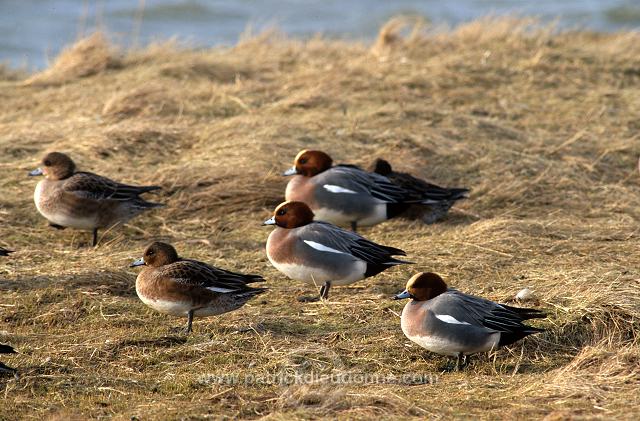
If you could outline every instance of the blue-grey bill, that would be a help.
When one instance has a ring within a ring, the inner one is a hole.
[[[144,260],[143,258],[138,258],[140,259],[136,259],[133,263],[131,263],[130,267],[133,267],[145,265]]]
[[[406,299],[411,297],[410,293],[406,290],[401,293],[394,296],[393,299],[396,300]]]
[[[271,218],[265,221],[264,221],[262,225],[274,225],[276,224],[275,217],[271,217]]]
[[[297,171],[295,166],[292,167],[284,172],[283,175],[284,176],[289,176],[297,174]]]
[[[43,170],[40,168],[38,168],[29,172],[29,176],[38,176],[43,175]]]

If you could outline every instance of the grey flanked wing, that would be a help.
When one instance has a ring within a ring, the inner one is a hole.
[[[406,201],[409,193],[401,187],[391,182],[388,178],[378,174],[367,172],[355,166],[349,165],[337,165],[324,172],[327,184],[334,184],[346,189],[361,193],[367,193],[379,200],[390,203],[401,203]]]
[[[468,197],[469,190],[465,188],[444,188],[415,177],[407,173],[397,172],[392,172],[388,177],[390,181],[401,187],[407,191],[410,198],[415,201],[420,201],[425,204],[433,204],[440,203],[444,201],[453,201]]]
[[[162,187],[156,186],[136,186],[119,183],[102,176],[87,172],[78,172],[66,179],[64,185],[64,190],[83,198],[99,200],[133,201],[139,198],[142,193],[160,189]]]
[[[450,289],[447,293],[439,296],[431,309],[437,314],[444,314],[452,316],[458,321],[465,322],[478,326],[482,326],[493,331],[500,332],[517,332],[531,328],[522,323],[525,319],[512,308],[507,306],[503,306],[492,301],[462,293],[454,289]]]
[[[162,267],[161,276],[168,277],[177,282],[192,285],[196,285],[208,288],[219,288],[231,291],[245,291],[250,289],[247,284],[255,282],[263,282],[264,280],[260,275],[240,274],[211,266],[203,262],[187,259],[183,259]]]
[[[396,248],[380,245],[364,238],[356,233],[344,230],[331,224],[321,221],[317,221],[302,227],[299,237],[301,241],[310,241],[341,252],[349,254],[370,264],[378,265],[381,264],[394,264],[403,262],[393,258],[392,255],[407,255],[404,251]],[[306,247],[314,247],[306,243]]]

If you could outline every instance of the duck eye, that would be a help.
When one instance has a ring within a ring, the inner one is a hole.
[[[278,216],[282,216],[286,214],[286,210],[285,209],[282,209],[278,210],[277,214]]]
[[[300,158],[299,161],[300,164],[306,164],[307,162],[307,158]]]
[[[150,256],[154,255],[154,251],[153,250],[149,250],[147,253],[148,256]]]
[[[49,160],[45,160],[44,163],[45,166],[51,166],[51,161]]]

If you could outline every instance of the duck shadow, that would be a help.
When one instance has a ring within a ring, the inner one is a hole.
[[[433,222],[424,220],[421,213],[409,211],[397,218],[413,223],[426,226],[463,226],[470,225],[482,219],[480,216],[464,212],[453,208],[447,215]]]
[[[178,345],[182,345],[186,343],[189,338],[185,335],[167,335],[162,337],[152,338],[130,339],[125,339],[112,343],[105,347],[105,351],[116,353],[128,348],[169,348]]]
[[[31,278],[20,278],[16,280],[4,280],[0,281],[0,291],[9,292],[21,292],[41,290],[49,288],[58,288],[62,287],[65,291],[81,291],[86,293],[107,295],[125,297],[136,297],[135,286],[135,277],[123,271],[102,271],[54,276],[42,276]]]
[[[250,328],[251,331],[255,331],[261,334],[268,333],[277,337],[306,336],[311,335],[317,337],[319,335],[323,337],[329,335],[342,329],[340,326],[329,323],[323,322],[319,324],[311,324],[299,319],[282,318],[277,320],[266,320],[262,321],[257,325]],[[236,331],[243,332],[249,331],[244,329],[236,329]]]

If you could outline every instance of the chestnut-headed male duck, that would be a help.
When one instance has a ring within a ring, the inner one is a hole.
[[[14,251],[10,250],[0,247],[0,256],[7,256]]]
[[[457,357],[457,370],[461,369],[468,364],[468,356],[475,353],[484,352],[513,343],[527,336],[545,330],[523,324],[523,321],[534,318],[545,318],[546,314],[537,309],[518,308],[496,303],[479,297],[468,295],[448,287],[441,277],[434,273],[418,273],[408,280],[405,291],[395,296],[395,299],[411,298],[402,311],[401,328],[407,338],[424,348],[435,353]]]
[[[374,172],[386,177],[395,184],[410,192],[416,197],[428,197],[432,199],[432,203],[426,204],[422,203],[413,204],[406,209],[401,215],[408,218],[421,220],[427,224],[432,224],[442,219],[453,205],[457,201],[468,197],[469,190],[465,188],[444,188],[415,177],[407,173],[394,171],[388,161],[378,158],[373,163],[370,168]]]
[[[3,344],[0,344],[0,354],[13,354],[17,352],[11,347],[11,346]],[[16,370],[8,366],[1,362],[0,363],[0,372],[4,372],[9,373],[16,375]]]
[[[374,225],[399,215],[413,203],[431,204],[440,202],[442,198],[439,194],[431,197],[428,192],[417,193],[394,183],[386,177],[376,173],[368,172],[356,166],[350,165],[333,165],[332,158],[324,152],[315,150],[303,150],[296,156],[293,167],[283,174],[293,176],[286,187],[285,200],[306,202],[315,214],[316,219],[342,226],[350,226],[355,231],[358,225],[365,226]]]
[[[160,186],[135,186],[122,184],[89,172],[76,172],[75,165],[69,156],[58,152],[51,152],[44,157],[39,168],[30,172],[30,176],[45,175],[44,179],[37,184],[34,194],[34,201],[39,212],[50,222],[50,226],[59,229],[69,227],[82,230],[89,230],[93,232],[93,247],[98,243],[98,229],[109,228],[126,222],[146,210],[163,206],[162,204],[148,202],[138,196],[144,193],[160,189]]]
[[[288,201],[281,204],[275,209],[274,216],[263,223],[263,225],[276,225],[275,229],[269,235],[266,246],[267,256],[274,267],[292,279],[316,285],[321,287],[320,293],[321,299],[327,299],[332,285],[347,285],[362,279],[373,276],[393,266],[408,262],[392,258],[393,255],[406,255],[404,251],[396,248],[380,245],[368,240],[353,232],[347,231],[324,221],[314,221],[314,213],[304,202]]]
[[[183,317],[187,317],[187,325],[184,330],[186,334],[192,331],[192,324],[194,316],[202,317],[222,314],[240,308],[250,299],[266,291],[266,288],[252,288],[247,284],[265,281],[261,276],[236,273],[214,267],[196,260],[180,258],[172,245],[160,242],[154,242],[145,249],[143,257],[133,262],[130,267],[145,266],[136,278],[136,292],[143,303],[162,313]]]

